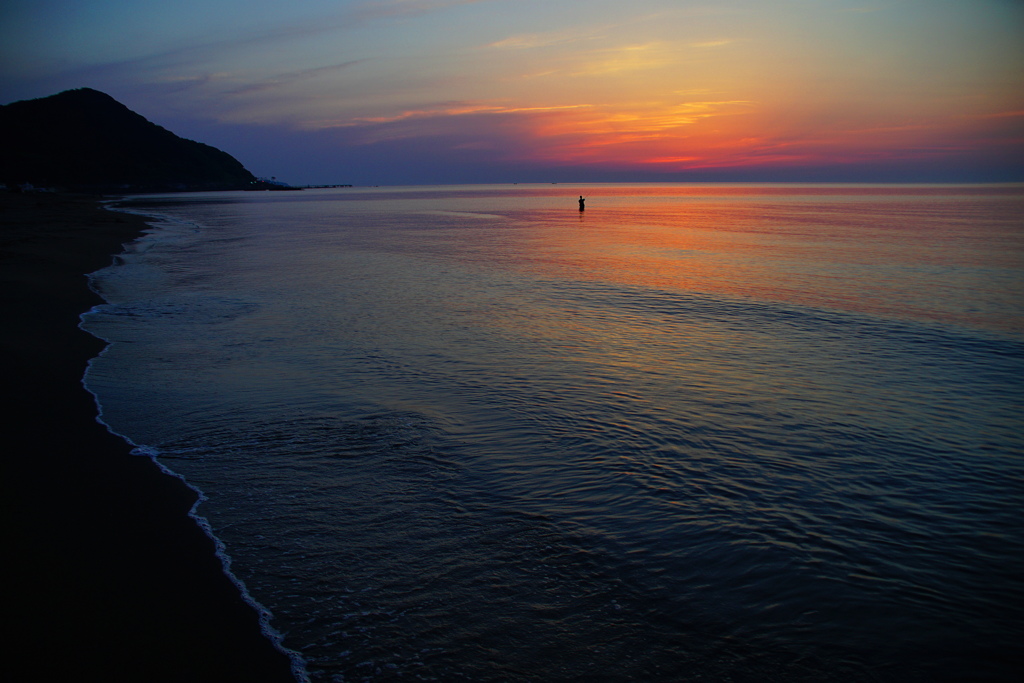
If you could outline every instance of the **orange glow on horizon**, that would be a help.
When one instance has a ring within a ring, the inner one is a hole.
[[[794,117],[788,121],[776,112],[754,102],[735,101],[729,102],[702,102],[664,107],[636,108],[589,107],[584,110],[559,112],[531,119],[528,126],[530,158],[557,164],[607,164],[621,166],[657,166],[671,170],[780,165],[842,164],[907,159],[922,159],[976,148],[979,142],[995,146],[1001,142],[1022,145],[1024,137],[1000,134],[989,125],[992,121],[1006,122],[1019,128],[1024,121],[1023,112],[1001,112],[979,116],[938,115],[897,126],[878,125],[876,121],[854,119],[842,125]]]

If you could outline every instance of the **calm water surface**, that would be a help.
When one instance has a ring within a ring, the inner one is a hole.
[[[163,218],[157,228],[93,281],[108,302],[85,317],[85,329],[113,342],[86,376],[108,423],[205,493],[199,510],[225,545],[233,568],[316,681],[858,681],[1013,680],[1020,674],[1024,588],[1022,412],[1024,385],[1024,187],[507,185],[171,195],[133,198],[122,206]],[[579,193],[589,197],[585,213],[575,210]]]

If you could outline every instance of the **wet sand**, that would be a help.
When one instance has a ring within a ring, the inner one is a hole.
[[[0,352],[6,399],[2,459],[5,564],[9,571],[4,609],[8,652],[0,669],[9,680],[191,681],[293,681],[289,660],[260,633],[257,615],[222,571],[211,541],[187,515],[196,495],[180,481],[165,474],[147,458],[129,455],[129,446],[98,423],[93,398],[80,384],[87,362],[103,349],[103,343],[77,328],[80,314],[101,301],[88,288],[85,274],[111,264],[112,256],[146,227],[141,218],[103,210],[92,199],[46,194],[14,194],[0,190]]]

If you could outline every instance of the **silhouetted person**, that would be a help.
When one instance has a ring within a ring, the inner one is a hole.
[[[585,198],[581,195],[578,200],[579,206],[579,211],[582,211],[581,212],[585,210]]]

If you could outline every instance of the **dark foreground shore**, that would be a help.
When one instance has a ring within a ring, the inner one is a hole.
[[[101,301],[88,289],[85,274],[110,264],[114,255],[146,226],[138,217],[102,210],[90,199],[45,194],[17,195],[0,190],[0,347],[5,397],[2,463],[5,567],[7,571],[4,604],[6,652],[1,669],[6,680],[88,680],[145,682],[293,681],[289,660],[260,633],[257,614],[223,573],[212,542],[187,515],[196,495],[178,480],[162,473],[150,459],[129,455],[129,447],[97,422],[93,397],[80,385],[87,361],[103,349],[103,343],[77,328],[80,314]]]

